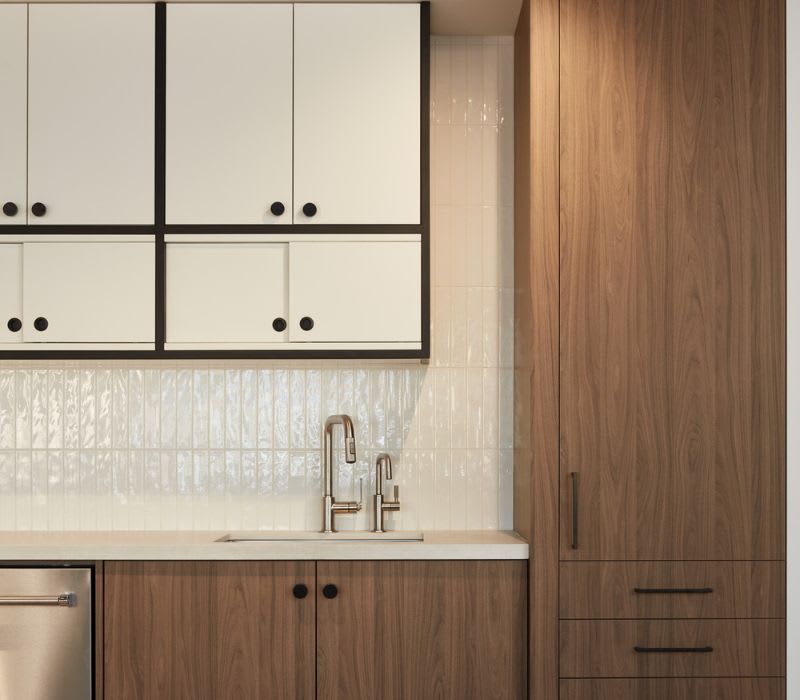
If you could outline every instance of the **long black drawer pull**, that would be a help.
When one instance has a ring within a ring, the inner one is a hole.
[[[709,587],[691,588],[648,588],[636,587],[633,589],[635,594],[708,594],[713,593],[713,588]]]
[[[578,476],[577,472],[571,472],[570,475],[572,490],[572,534],[571,549],[578,549]]]
[[[713,652],[713,647],[709,646],[697,647],[650,647],[634,646],[633,648],[636,653],[708,653]]]

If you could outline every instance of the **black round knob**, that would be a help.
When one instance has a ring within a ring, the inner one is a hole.
[[[285,211],[285,205],[281,202],[277,201],[271,204],[270,211],[274,216],[279,216],[283,215]]]
[[[7,324],[8,329],[12,332],[16,332],[20,331],[22,327],[22,323],[20,319],[16,318],[11,318]]]
[[[13,202],[7,202],[3,205],[2,210],[6,216],[11,217],[15,216],[18,212],[18,206]]]
[[[43,331],[47,329],[49,324],[46,318],[42,317],[38,317],[33,321],[34,328],[38,331]]]
[[[310,331],[314,326],[314,322],[312,318],[306,316],[301,318],[299,323],[300,328],[305,331]]]
[[[338,589],[336,585],[332,584],[328,584],[323,587],[323,595],[328,599],[332,599],[337,597],[338,593]]]
[[[44,204],[40,202],[35,202],[31,207],[31,213],[37,217],[41,217],[45,215],[47,208]]]
[[[314,216],[317,212],[317,208],[315,204],[311,202],[304,204],[302,210],[304,215],[309,218]]]
[[[308,587],[304,584],[297,584],[293,587],[292,592],[295,598],[301,599],[305,598],[308,594]]]
[[[287,328],[287,323],[284,319],[279,317],[273,320],[272,325],[273,329],[277,332],[282,332]]]

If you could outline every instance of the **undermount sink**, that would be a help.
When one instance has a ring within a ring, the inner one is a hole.
[[[358,531],[332,533],[284,531],[255,531],[253,532],[243,532],[229,533],[214,541],[222,543],[251,542],[389,542],[422,542],[424,537],[422,532],[393,532],[377,533]]]

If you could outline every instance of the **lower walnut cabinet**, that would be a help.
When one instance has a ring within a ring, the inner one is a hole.
[[[210,700],[280,698],[524,698],[526,693],[527,613],[527,561],[245,562],[109,562],[105,564],[103,614],[105,700],[140,698]]]

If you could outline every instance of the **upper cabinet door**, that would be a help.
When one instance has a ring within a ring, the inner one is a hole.
[[[252,4],[168,5],[167,40],[166,222],[170,224],[251,224],[292,223],[292,5]],[[326,117],[317,114],[322,124]]]
[[[23,4],[0,5],[0,94],[2,98],[0,111],[0,225],[26,224],[26,175],[27,89],[27,6]]]
[[[416,4],[295,4],[294,185],[294,224],[420,224],[420,7]]]
[[[166,342],[171,343],[258,343],[279,343],[288,341],[286,310],[287,245],[279,243],[231,243],[189,244],[171,243],[167,245],[166,296]]]
[[[153,5],[97,4],[36,4],[29,7],[29,92],[28,123],[29,157],[28,190],[32,224],[153,224],[154,218],[154,128],[155,22]]]
[[[0,343],[13,343],[22,341],[22,303],[21,290],[22,256],[22,244],[12,244],[2,243],[0,247]]]
[[[23,336],[25,342],[126,343],[133,342],[150,343],[154,342],[155,277],[154,242],[150,239],[140,242],[32,242],[23,244],[23,302],[24,324]]]
[[[295,342],[366,343],[421,343],[421,259],[419,242],[290,242],[289,293],[290,315],[289,321],[290,341]]]

